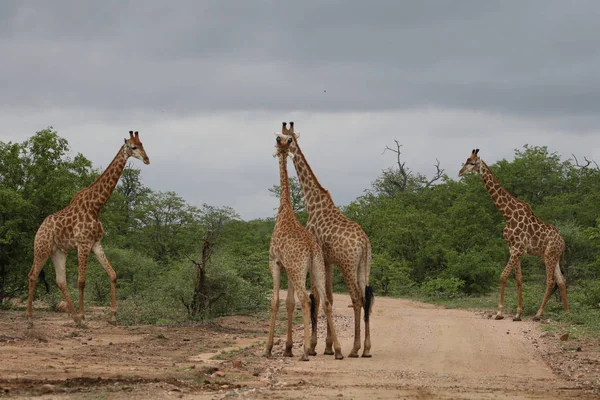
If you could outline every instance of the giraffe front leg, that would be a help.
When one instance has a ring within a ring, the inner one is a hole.
[[[115,272],[105,255],[101,246],[100,241],[97,241],[92,248],[92,250],[96,257],[108,275],[110,281],[111,289],[111,315],[108,322],[113,325],[117,325],[116,314],[116,285],[117,277]]]
[[[496,320],[500,320],[504,318],[503,312],[504,310],[504,295],[505,285],[508,278],[515,264],[519,259],[521,255],[511,250],[511,256],[506,266],[501,275],[500,282],[500,296],[498,309],[497,313],[495,317]]]
[[[280,266],[276,263],[270,260],[270,264],[273,280],[273,290],[271,302],[271,317],[268,336],[267,342],[265,350],[264,357],[270,358],[272,354],[272,350],[274,342],[274,333],[279,304],[280,271]]]
[[[294,288],[292,283],[289,279],[289,274],[288,276],[288,288],[286,300],[287,320],[287,335],[284,354],[282,354],[286,357],[293,357],[293,351],[292,353],[293,343],[293,338],[292,334],[293,330],[293,314],[295,307],[295,303]],[[305,330],[304,335],[307,336],[308,334],[308,330]],[[303,306],[303,312],[304,310],[304,304]]]
[[[515,264],[515,273],[517,288],[517,312],[514,318],[513,316],[513,321],[521,321],[521,316],[523,308],[522,301],[522,273],[520,261],[519,259]]]

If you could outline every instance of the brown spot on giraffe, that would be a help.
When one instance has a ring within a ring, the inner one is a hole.
[[[289,150],[297,172],[308,213],[307,229],[316,237],[323,251],[326,271],[326,288],[329,301],[333,303],[333,265],[337,265],[341,271],[349,292],[354,310],[355,322],[354,345],[348,357],[358,357],[358,352],[361,346],[361,335],[360,322],[361,308],[364,308],[365,334],[363,357],[371,357],[370,324],[369,318],[373,301],[373,292],[369,284],[369,278],[371,266],[371,245],[367,236],[359,224],[342,214],[335,205],[328,191],[322,187],[308,163],[298,144],[298,133],[294,131],[294,124],[290,121],[290,129],[284,128],[281,134],[292,139]],[[326,343],[325,354],[332,354],[331,344],[332,344],[331,334],[328,329]]]
[[[507,265],[501,275],[499,305],[496,319],[503,319],[505,282],[514,267],[517,284],[517,295],[518,299],[517,312],[513,320],[517,321],[521,320],[522,306],[522,274],[520,260],[521,256],[526,253],[542,257],[546,266],[546,291],[540,307],[533,320],[540,319],[555,283],[559,288],[565,312],[569,311],[566,289],[566,281],[560,269],[560,258],[565,249],[565,242],[557,229],[536,217],[530,205],[518,199],[504,189],[487,165],[478,155],[479,149],[474,149],[460,171],[459,176],[470,173],[480,174],[487,189],[498,210],[502,213],[507,223],[502,235],[510,248],[510,258]]]
[[[151,163],[139,138],[138,132],[129,131],[130,135],[107,168],[90,186],[78,192],[64,209],[46,217],[38,229],[34,242],[34,262],[28,275],[29,289],[26,317],[31,328],[32,324],[32,302],[38,276],[48,258],[52,259],[56,274],[56,282],[66,300],[69,312],[78,325],[84,318],[84,293],[87,264],[90,252],[93,252],[108,275],[111,283],[111,323],[116,323],[116,274],[103,252],[101,242],[104,232],[102,224],[99,219],[99,214],[114,190],[129,157],[138,158],[146,164]],[[78,254],[78,272],[79,310],[77,314],[67,289],[66,276],[66,259],[69,252],[76,249]]]
[[[332,309],[332,304],[326,296],[325,285],[325,266],[321,249],[315,237],[306,230],[298,221],[291,205],[287,168],[287,159],[291,140],[282,135],[276,135],[276,155],[279,159],[280,179],[280,205],[270,245],[269,262],[274,284],[271,306],[271,318],[268,339],[265,352],[265,357],[270,357],[273,345],[275,323],[279,304],[279,288],[282,268],[288,275],[288,292],[286,302],[287,316],[287,338],[284,356],[292,357],[292,315],[295,307],[294,294],[296,292],[302,305],[304,328],[304,350],[300,360],[308,361],[308,355],[316,355],[315,349],[317,342],[317,331],[316,310],[318,310],[319,299],[324,298],[323,306],[327,319],[328,330],[332,331],[332,338],[335,348],[335,359],[343,359],[340,345],[338,341],[333,322]],[[307,292],[305,287],[306,275],[310,271],[311,287],[316,291],[311,295]],[[312,332],[309,342],[309,319],[312,320]]]

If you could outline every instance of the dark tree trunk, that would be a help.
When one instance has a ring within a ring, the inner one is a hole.
[[[196,316],[204,312],[207,307],[207,297],[208,297],[206,281],[206,267],[211,256],[214,243],[212,239],[214,235],[210,234],[208,238],[204,240],[202,251],[202,257],[200,262],[192,261],[196,268],[196,276],[194,284],[194,292],[191,307],[191,314]]]

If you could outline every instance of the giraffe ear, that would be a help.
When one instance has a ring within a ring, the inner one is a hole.
[[[130,130],[129,132],[130,136],[130,138],[133,138],[133,131]]]
[[[138,131],[134,131],[136,132],[134,133],[136,138],[138,137]]]
[[[475,149],[475,151],[474,151],[476,155],[478,154],[479,150],[480,149]]]
[[[128,142],[126,138],[124,140],[125,145],[126,144],[128,143]]]

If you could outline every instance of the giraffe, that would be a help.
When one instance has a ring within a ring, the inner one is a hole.
[[[480,175],[496,207],[502,214],[506,220],[503,236],[509,247],[511,257],[501,275],[500,284],[500,297],[498,309],[495,319],[503,319],[505,282],[514,267],[517,284],[517,314],[513,317],[513,321],[520,321],[522,312],[522,275],[520,259],[524,253],[540,256],[546,265],[546,291],[540,307],[533,319],[539,321],[556,282],[559,288],[565,312],[569,312],[566,290],[566,281],[560,269],[559,260],[565,249],[565,243],[557,228],[540,220],[535,215],[530,205],[523,201],[516,198],[503,187],[487,165],[478,155],[479,149],[473,149],[471,154],[459,172],[459,177],[473,172]]]
[[[348,289],[354,311],[355,330],[353,347],[348,357],[357,357],[361,346],[361,334],[360,321],[361,307],[364,307],[365,335],[364,347],[362,357],[371,357],[370,324],[370,316],[374,299],[373,291],[369,284],[369,278],[371,266],[371,245],[367,236],[359,224],[342,214],[335,205],[328,191],[322,187],[308,163],[297,142],[298,134],[294,130],[294,123],[290,121],[290,129],[284,128],[282,133],[286,136],[292,138],[289,151],[296,169],[304,199],[308,212],[307,228],[317,239],[322,248],[325,262],[327,299],[333,305],[333,265],[337,265],[340,269]],[[325,350],[325,354],[332,354],[332,340],[331,333],[328,328]]]
[[[295,306],[294,293],[297,293],[302,306],[304,329],[304,347],[301,361],[308,361],[308,355],[316,355],[315,349],[317,342],[317,326],[316,315],[318,308],[319,298],[324,298],[323,309],[326,315],[328,328],[332,333],[332,338],[335,349],[335,359],[343,359],[340,345],[338,341],[333,322],[332,305],[325,295],[325,267],[321,249],[316,240],[298,221],[291,205],[288,179],[287,164],[288,151],[292,138],[282,134],[276,133],[276,151],[273,156],[279,158],[280,180],[280,204],[275,225],[270,244],[269,263],[273,279],[273,292],[271,306],[271,319],[268,339],[264,356],[270,358],[273,345],[274,330],[279,304],[279,290],[281,270],[284,269],[288,277],[288,289],[286,301],[287,317],[287,338],[284,356],[293,357],[292,348],[293,344],[292,335],[292,316]],[[305,287],[306,276],[309,271],[311,278],[311,285],[316,291],[316,295],[307,293]],[[308,334],[309,317],[312,323],[312,329],[310,343]],[[285,131],[286,125],[284,121],[283,126]]]
[[[111,316],[109,322],[116,325],[116,274],[106,257],[100,244],[104,233],[102,224],[99,220],[99,214],[110,197],[120,177],[129,157],[133,156],[147,164],[151,164],[140,140],[138,131],[129,131],[130,136],[121,147],[115,157],[103,173],[88,187],[78,192],[67,206],[61,210],[46,217],[38,229],[34,243],[34,262],[28,275],[29,289],[26,317],[32,328],[32,302],[37,279],[48,258],[51,257],[56,273],[56,282],[66,300],[68,309],[76,324],[80,325],[84,318],[84,292],[86,276],[86,268],[90,252],[93,252],[109,276],[111,287]],[[69,251],[76,249],[78,254],[79,313],[77,313],[67,290],[66,275],[66,259]]]

